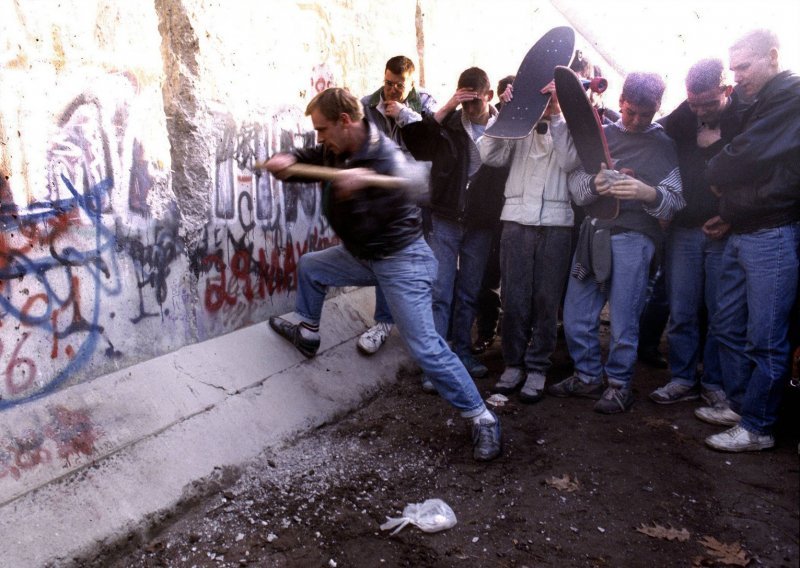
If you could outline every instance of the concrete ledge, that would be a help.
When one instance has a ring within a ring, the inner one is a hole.
[[[309,361],[262,323],[84,383],[0,413],[0,487],[0,515],[3,519],[3,545],[0,549],[0,566],[35,566],[66,561],[135,528],[150,515],[176,505],[187,485],[211,475],[217,467],[238,465],[300,433],[323,424],[352,409],[378,387],[394,380],[400,367],[411,362],[396,332],[378,354],[369,358],[357,354],[354,341],[372,319],[374,296],[372,287],[346,292],[326,302],[322,323],[323,344],[317,357]]]

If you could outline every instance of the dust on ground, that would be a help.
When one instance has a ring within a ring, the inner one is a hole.
[[[608,416],[592,412],[593,400],[547,398],[534,405],[520,404],[513,394],[505,406],[496,407],[505,434],[504,456],[488,464],[474,463],[466,423],[438,397],[421,393],[419,372],[407,371],[355,412],[237,470],[225,470],[186,493],[195,495],[122,541],[74,564],[117,568],[169,566],[204,567],[408,567],[661,566],[745,566],[796,567],[799,563],[798,411],[800,395],[787,392],[774,450],[757,453],[727,454],[705,449],[703,438],[722,429],[699,422],[691,411],[700,403],[686,402],[662,407],[649,401],[646,394],[666,381],[669,373],[639,365],[635,379],[636,403],[628,414]],[[457,514],[455,527],[429,535],[410,525],[394,536],[378,528],[389,517],[398,517],[405,506],[432,498],[442,498]],[[496,344],[483,358],[491,370],[488,378],[476,381],[485,397],[502,370],[502,357]],[[571,367],[562,341],[547,382],[555,382],[570,375]]]

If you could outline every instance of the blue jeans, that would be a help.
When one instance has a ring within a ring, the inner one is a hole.
[[[605,373],[611,386],[626,388],[630,387],[636,361],[640,318],[646,302],[650,264],[656,247],[651,239],[641,233],[629,231],[611,235],[612,265],[611,277],[604,290],[591,276],[582,281],[570,275],[565,300],[563,318],[568,348],[575,365],[575,375],[587,383],[602,383],[604,367],[602,363],[599,330],[600,311],[608,300],[611,328],[611,334],[608,359],[605,365]]]
[[[457,356],[451,351],[435,329],[431,307],[431,290],[437,267],[437,263],[427,243],[420,237],[417,241],[386,258],[378,260],[365,260],[354,257],[342,245],[302,255],[298,265],[298,287],[295,311],[302,320],[314,324],[319,322],[327,289],[331,286],[380,286],[399,330],[411,353],[426,375],[430,377],[439,394],[465,417],[469,418],[479,415],[486,407],[472,379]]]
[[[788,338],[789,320],[797,292],[800,239],[800,222],[744,234],[733,234],[729,238],[723,254],[718,294],[719,305],[712,326],[716,333],[720,348],[720,359],[723,382],[732,409],[741,415],[741,424],[746,430],[761,434],[770,434],[775,424],[785,380],[789,372],[790,345]]]
[[[506,367],[518,368],[545,375],[551,365],[551,357],[557,342],[557,323],[558,311],[569,267],[572,232],[571,227],[547,227],[527,226],[512,222],[504,222],[501,240],[501,266],[503,313],[502,345],[503,357]]]
[[[697,383],[697,364],[702,360],[704,372],[700,382],[704,389],[715,391],[723,390],[717,338],[710,327],[706,333],[704,345],[701,336],[701,315],[704,305],[707,311],[709,322],[713,319],[718,309],[717,292],[722,256],[727,239],[709,239],[700,227],[688,228],[674,226],[670,229],[667,242],[667,280],[670,302],[670,317],[667,335],[669,344],[669,359],[672,381],[691,387]],[[703,349],[702,359],[699,354],[702,345]]]
[[[394,323],[391,312],[385,297],[380,287],[381,286],[375,286],[375,302],[374,319],[376,323]]]
[[[434,215],[432,229],[429,238],[430,245],[438,262],[438,271],[433,288],[433,315],[437,332],[444,338],[448,338],[448,330],[452,330],[451,336],[453,349],[458,356],[468,355],[472,344],[471,331],[478,307],[478,299],[491,246],[492,229],[468,229],[459,223],[450,221]]]

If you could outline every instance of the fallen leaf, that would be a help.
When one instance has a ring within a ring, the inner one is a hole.
[[[701,539],[698,542],[705,547],[707,553],[711,555],[717,563],[738,566],[747,566],[751,561],[746,552],[739,543],[733,543],[729,544],[723,543],[710,536],[706,536]]]
[[[646,525],[642,522],[641,526],[636,528],[636,531],[647,535],[654,538],[671,541],[676,540],[682,542],[688,541],[691,535],[688,530],[684,528],[679,530],[672,527],[665,527],[655,523],[651,526]]]
[[[549,486],[561,491],[573,492],[580,489],[580,485],[577,479],[573,479],[567,474],[565,474],[561,477],[551,477],[544,482]]]

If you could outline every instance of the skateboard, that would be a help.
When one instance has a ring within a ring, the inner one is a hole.
[[[586,95],[584,87],[579,77],[568,67],[558,66],[554,72],[556,90],[560,106],[584,170],[590,174],[597,174],[601,169],[601,163],[605,163],[609,169],[613,167],[612,159],[609,153],[600,118]],[[587,214],[598,219],[613,219],[619,214],[619,199],[609,196],[601,196],[594,202],[584,207]]]
[[[539,91],[553,79],[553,69],[560,65],[568,65],[573,55],[575,38],[574,32],[570,27],[562,26],[551,29],[534,44],[523,59],[513,83],[514,97],[509,103],[503,105],[495,122],[484,132],[487,136],[506,139],[519,139],[527,137],[544,112],[551,96],[543,94]]]

